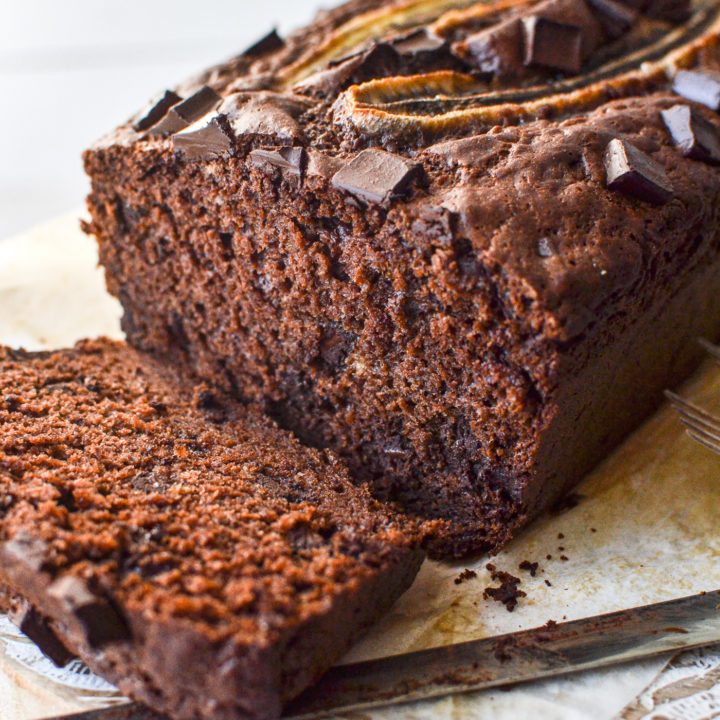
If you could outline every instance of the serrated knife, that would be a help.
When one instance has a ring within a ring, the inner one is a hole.
[[[540,628],[357,663],[338,666],[332,669],[315,685],[286,707],[284,718],[296,720],[309,720],[337,713],[390,705],[558,676],[720,642],[720,590],[684,598],[559,624],[550,623]],[[60,720],[159,720],[161,716],[136,703],[128,703],[120,706],[65,716]]]

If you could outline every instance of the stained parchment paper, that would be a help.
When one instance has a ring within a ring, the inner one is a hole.
[[[665,406],[579,486],[577,505],[538,520],[495,559],[482,558],[461,564],[426,562],[416,582],[393,609],[345,659],[354,661],[472,639],[538,626],[550,620],[563,621],[720,588],[720,458],[693,443],[684,433],[672,411]],[[0,343],[36,350],[66,346],[81,338],[104,334],[120,338],[118,304],[106,294],[93,243],[80,232],[76,212],[17,237],[0,242]],[[587,672],[566,679],[534,683],[509,690],[469,694],[351,716],[366,720],[484,718],[559,718],[566,720],[615,717],[647,687],[651,685],[670,658],[665,657],[601,671]],[[0,619],[0,720],[30,720],[69,711],[102,706],[113,700],[112,689],[78,665],[63,673],[55,672],[35,649]],[[483,589],[492,583],[485,566],[489,561],[521,578],[526,595],[512,614],[498,603],[483,599]],[[681,389],[685,395],[720,413],[720,368],[709,362]],[[536,577],[518,568],[524,560],[540,564]],[[458,584],[454,582],[465,568],[476,571],[477,576]],[[706,663],[720,665],[720,658],[706,652]]]

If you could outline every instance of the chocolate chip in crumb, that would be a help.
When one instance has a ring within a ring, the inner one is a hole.
[[[8,412],[16,412],[19,408],[21,404],[20,399],[13,395],[8,395],[3,398],[3,400],[5,407]]]
[[[39,572],[45,563],[48,552],[48,547],[44,541],[31,535],[25,531],[21,531],[13,538],[5,542],[0,549],[1,554],[5,563],[9,562],[15,564],[21,565],[34,572]]]
[[[19,616],[12,618],[21,631],[31,640],[35,643],[45,656],[59,668],[65,667],[75,656],[65,648],[51,628],[47,619],[29,605],[25,605]]]
[[[300,176],[304,171],[307,161],[307,154],[304,148],[300,147],[282,147],[275,150],[268,150],[258,149],[251,151],[249,158],[250,162],[257,167],[264,168],[269,166],[276,168],[291,175]]]
[[[111,643],[125,640],[129,638],[129,631],[127,625],[106,598],[97,595],[90,590],[84,579],[75,576],[67,575],[56,580],[48,587],[47,594],[61,606],[63,610],[74,618],[82,629],[86,641],[91,648],[97,649]]]
[[[537,245],[538,255],[543,258],[548,258],[552,257],[556,255],[556,251],[555,246],[552,240],[546,237],[541,237],[538,241]]]
[[[609,189],[618,190],[624,193],[655,204],[664,204],[673,198],[673,189],[663,167],[651,157],[641,151],[633,145],[619,138],[615,138],[608,144],[604,157],[604,162],[607,174],[607,185]]]
[[[134,489],[147,493],[165,493],[169,487],[169,483],[165,477],[150,471],[146,471],[140,473],[132,478],[131,483]]]

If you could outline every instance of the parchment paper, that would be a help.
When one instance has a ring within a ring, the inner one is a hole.
[[[527,593],[513,614],[496,602],[482,600],[483,589],[492,583],[485,568],[488,558],[461,564],[425,563],[416,582],[384,620],[352,651],[346,660],[359,660],[539,626],[550,620],[568,620],[720,588],[720,458],[691,442],[668,407],[663,408],[579,486],[580,503],[564,512],[540,519],[493,561],[496,566],[522,578],[521,589]],[[0,242],[0,343],[36,349],[66,346],[81,337],[105,334],[119,338],[119,305],[106,295],[101,271],[96,268],[95,245],[80,232],[76,212],[18,237]],[[479,693],[361,714],[371,720],[478,718],[558,718],[567,719],[612,718],[654,681],[670,658],[660,658],[629,666],[585,673],[567,679],[535,683],[510,690]],[[78,672],[51,675],[33,646],[17,649],[24,641],[0,623],[0,720],[24,720],[103,705],[111,696],[107,687],[78,680]],[[708,362],[681,391],[711,409],[720,410],[720,368]],[[523,560],[540,563],[536,578],[517,568]],[[477,577],[456,585],[455,580],[466,567],[477,572]]]

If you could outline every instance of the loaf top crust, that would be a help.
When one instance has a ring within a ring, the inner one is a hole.
[[[86,156],[88,170],[95,179],[130,151],[146,173],[155,164],[175,163],[186,172],[216,173],[234,159],[247,163],[253,173],[272,172],[294,180],[282,189],[290,197],[297,192],[317,193],[365,213],[371,226],[396,228],[403,242],[437,254],[441,268],[446,248],[461,241],[501,287],[503,311],[522,318],[526,328],[562,343],[585,336],[601,317],[616,317],[632,296],[644,293],[650,276],[658,285],[714,250],[719,181],[717,160],[684,149],[662,115],[679,104],[687,108],[719,147],[720,121],[709,89],[703,97],[678,89],[677,71],[700,71],[710,85],[720,83],[713,74],[720,66],[720,5],[716,2],[613,0],[498,0],[489,3],[464,0],[355,0],[320,16],[311,25],[283,40],[273,32],[243,53],[158,96],[128,122],[98,142]],[[608,154],[614,139],[640,154],[617,182],[610,179]]]

